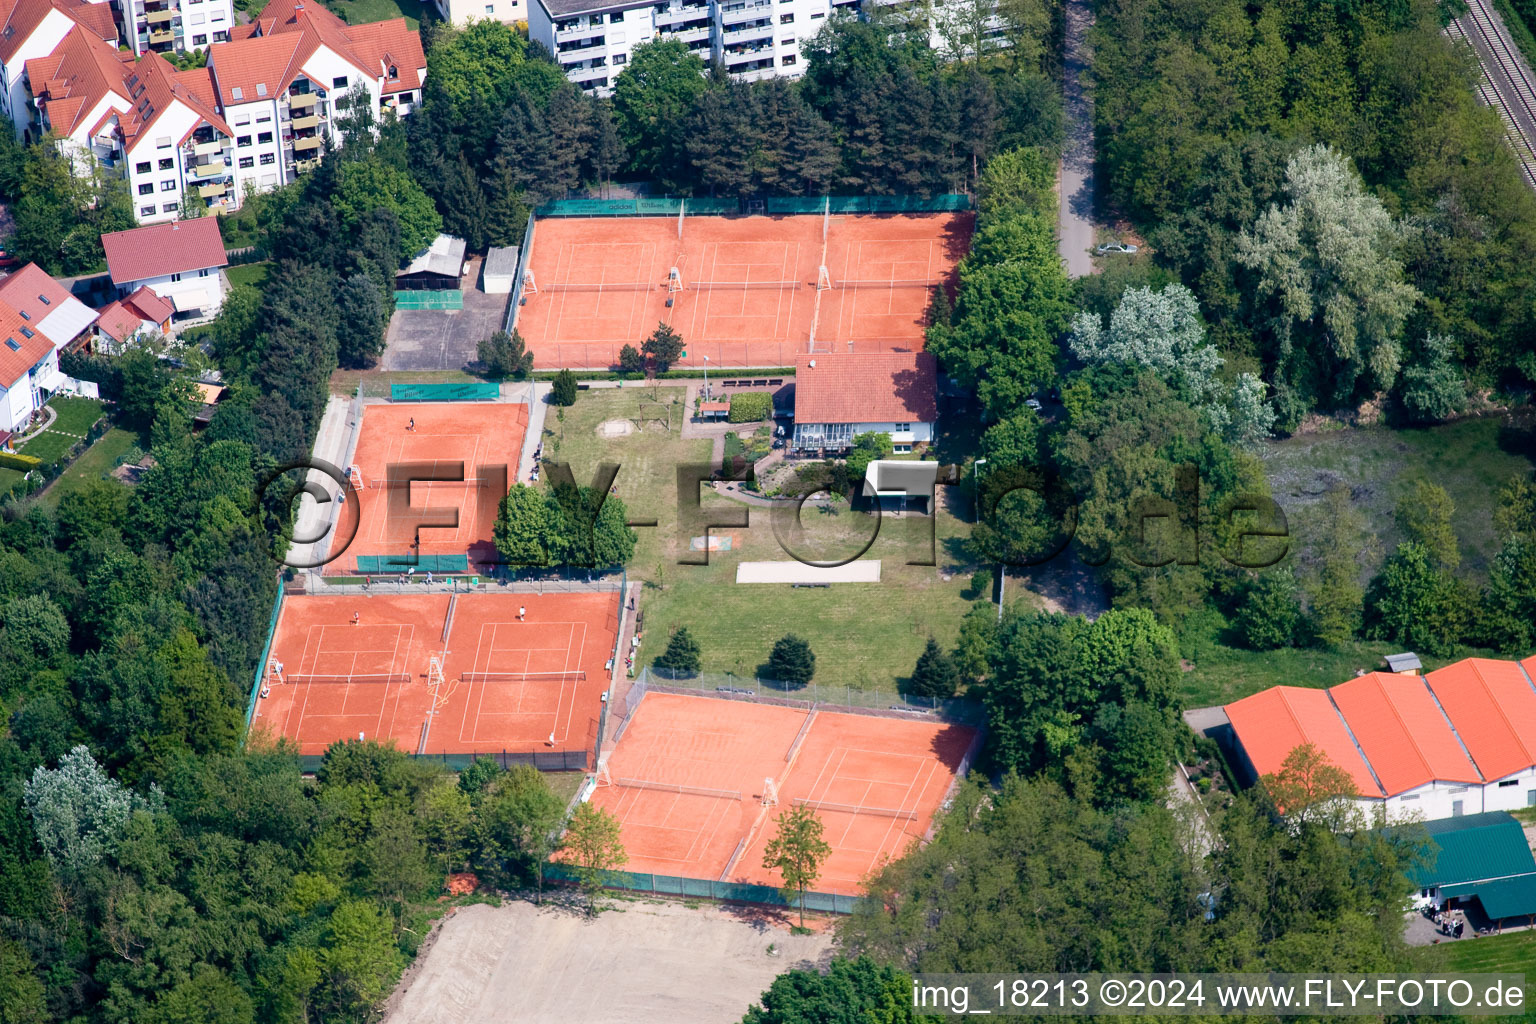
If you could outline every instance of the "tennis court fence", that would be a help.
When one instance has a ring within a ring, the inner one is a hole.
[[[543,772],[571,772],[590,770],[592,753],[588,750],[567,750],[565,751],[430,753],[425,754],[409,753],[405,755],[413,759],[440,763],[453,771],[462,771],[480,758],[489,758],[504,770],[517,765],[527,765]],[[300,755],[298,759],[301,772],[313,775],[323,763],[323,755]]]
[[[501,391],[499,382],[469,379],[467,375],[452,380],[430,379],[444,375],[436,371],[392,371],[359,377],[356,393],[356,399],[383,399],[393,402],[483,402],[499,400]]]
[[[800,903],[800,898],[786,899],[776,887],[740,882],[729,882],[638,872],[610,871],[605,873],[604,885],[608,888],[660,896],[683,896],[796,908]],[[803,906],[807,910],[849,915],[864,898],[853,894],[807,891]],[[578,881],[578,873],[568,865],[549,862],[544,869],[544,879],[559,883],[574,883]]]
[[[928,197],[910,195],[888,196],[835,196],[769,197],[765,199],[652,197],[629,199],[575,199],[555,200],[537,208],[534,215],[539,218],[570,217],[654,216],[737,215],[757,209],[768,214],[820,214],[829,210],[833,214],[911,213],[968,211],[974,207],[971,197],[964,194],[944,194]]]
[[[984,710],[978,702],[957,698],[934,698],[902,693],[892,688],[866,688],[817,682],[799,686],[765,678],[717,673],[700,673],[691,677],[681,676],[651,666],[642,670],[640,680],[646,688],[661,692],[696,694],[806,708],[817,707],[890,717],[913,719],[926,717],[972,725],[980,724],[984,719]]]

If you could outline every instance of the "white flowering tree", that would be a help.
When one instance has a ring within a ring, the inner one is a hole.
[[[1082,312],[1073,320],[1070,346],[1075,356],[1087,363],[1130,363],[1150,368],[1174,385],[1182,384],[1197,403],[1221,391],[1216,375],[1223,360],[1205,340],[1205,327],[1195,295],[1181,284],[1171,284],[1158,291],[1145,287],[1128,289],[1110,316],[1107,331],[1097,313]]]
[[[1301,149],[1287,164],[1285,180],[1286,203],[1271,205],[1237,241],[1237,261],[1257,274],[1258,298],[1274,301],[1282,360],[1290,355],[1298,333],[1309,331],[1322,346],[1312,354],[1334,374],[1333,398],[1344,399],[1353,391],[1362,375],[1371,386],[1386,390],[1394,383],[1401,359],[1400,336],[1404,322],[1421,296],[1404,278],[1403,263],[1395,256],[1401,230],[1379,199],[1367,192],[1345,156],[1322,144]]]
[[[1107,330],[1098,314],[1084,312],[1075,317],[1069,345],[1076,356],[1087,363],[1127,363],[1149,368],[1175,387],[1183,387],[1190,402],[1200,408],[1229,443],[1250,447],[1269,437],[1276,418],[1264,383],[1255,374],[1241,374],[1229,389],[1217,375],[1223,360],[1207,341],[1197,298],[1184,285],[1170,284],[1158,292],[1146,287],[1128,289],[1111,315]]]
[[[61,758],[56,770],[39,766],[24,787],[24,799],[40,844],[56,872],[69,878],[98,862],[113,849],[127,827],[134,811],[147,804],[106,773],[84,745],[78,745]]]

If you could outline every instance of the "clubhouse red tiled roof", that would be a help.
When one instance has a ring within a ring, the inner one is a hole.
[[[933,422],[937,417],[937,373],[935,356],[925,352],[890,352],[886,353],[853,353],[804,355],[798,360],[795,378],[795,418],[798,423],[874,423]]]

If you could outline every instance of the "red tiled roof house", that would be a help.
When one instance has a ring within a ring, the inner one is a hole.
[[[192,29],[193,46],[208,45],[207,67],[178,71],[155,51],[136,58],[116,48],[108,5],[66,0],[0,0],[0,16],[11,2],[9,20],[0,25],[0,58],[8,75],[5,101],[20,134],[31,140],[51,130],[83,172],[93,159],[127,177],[137,222],[149,224],[200,213],[233,211],[248,190],[265,190],[289,183],[343,141],[334,121],[342,94],[380,113],[407,114],[419,100],[427,68],[420,37],[400,18],[350,27],[316,0],[272,0],[256,21],[227,32]],[[167,8],[143,17],[208,18],[207,12]]]
[[[932,442],[937,414],[937,373],[935,356],[925,352],[810,354],[799,359],[795,375],[793,447],[798,450],[841,450],[851,446],[855,435],[880,431],[889,435],[897,452],[911,451],[913,445]]]
[[[217,222],[207,217],[148,226],[102,235],[110,279],[126,299],[147,288],[158,298],[170,303],[175,312],[172,318],[183,322],[215,316],[223,301],[224,285],[220,269],[228,264]]]
[[[29,264],[0,281],[0,431],[13,432],[23,427],[54,392],[73,389],[76,382],[59,371],[58,352],[90,329],[97,315],[35,264]]]

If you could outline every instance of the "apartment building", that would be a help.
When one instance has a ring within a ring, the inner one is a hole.
[[[528,22],[528,6],[525,0],[434,0],[434,5],[444,20],[458,27],[464,27],[474,21],[489,19],[512,25]]]
[[[126,176],[137,219],[143,224],[175,219],[188,199],[216,212],[232,207],[230,170],[223,158],[229,146],[229,128],[218,112],[211,72],[207,68],[179,71],[153,50],[131,63],[104,41],[78,26],[51,55],[26,62],[26,71],[38,116],[37,128],[57,133],[60,146],[83,172],[93,160]]]
[[[119,35],[109,3],[90,3],[83,0],[0,0],[0,107],[13,123],[18,137],[29,144],[40,135],[34,124],[36,118],[24,69],[26,61],[52,54],[77,26],[88,30],[97,38],[115,45]]]
[[[122,18],[121,35],[124,42],[135,56],[150,52],[166,53],[202,49],[214,43],[227,42],[236,23],[232,0],[118,0]]]
[[[273,0],[257,21],[240,27],[229,42],[210,43],[207,67],[179,72],[155,50],[134,59],[77,22],[48,55],[26,60],[20,77],[29,94],[30,132],[56,132],[60,146],[84,170],[93,159],[127,177],[137,219],[142,225],[174,220],[187,215],[186,204],[197,203],[197,213],[236,210],[245,194],[285,185],[317,164],[326,150],[344,142],[333,121],[341,103],[364,102],[380,113],[408,114],[419,101],[427,67],[419,36],[398,19],[349,27],[324,7],[299,0]]]
[[[529,0],[529,37],[551,51],[569,79],[585,90],[605,94],[626,65],[634,46],[653,39],[680,41],[707,63],[721,62],[727,71],[749,81],[773,76],[796,77],[804,71],[799,49],[839,7],[857,8],[859,0],[665,0],[642,3],[616,3],[599,0]]]

